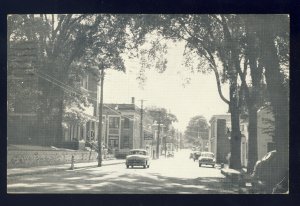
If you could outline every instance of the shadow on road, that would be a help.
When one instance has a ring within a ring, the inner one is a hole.
[[[13,179],[9,180],[8,189],[8,193],[13,193],[17,192],[26,193],[96,193],[109,194],[113,193],[120,194],[210,194],[233,193],[239,193],[239,189],[235,186],[221,178],[211,177],[202,177],[192,179],[164,176],[158,173],[142,174],[130,173],[106,172],[94,170],[87,170],[83,173],[74,171],[65,173],[57,173],[50,175],[43,174],[38,177],[28,176],[23,176],[21,180],[17,180]]]

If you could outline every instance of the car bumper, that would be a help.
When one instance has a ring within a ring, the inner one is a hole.
[[[135,166],[144,166],[146,163],[146,161],[140,161],[138,162],[126,162],[126,165]]]
[[[214,165],[217,164],[215,162],[205,161],[199,161],[199,164]]]

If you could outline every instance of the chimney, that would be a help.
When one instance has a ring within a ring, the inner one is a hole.
[[[131,103],[134,104],[135,104],[135,97],[132,97],[131,99]]]

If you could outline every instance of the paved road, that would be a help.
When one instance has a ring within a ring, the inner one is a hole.
[[[238,189],[234,186],[224,181],[224,177],[218,168],[213,168],[210,166],[199,167],[198,164],[189,158],[189,150],[182,150],[179,152],[175,153],[175,157],[171,158],[155,160],[151,162],[150,168],[146,169],[140,168],[126,169],[125,164],[113,165],[99,168],[97,167],[55,172],[54,173],[16,176],[14,177],[8,177],[7,186],[8,193],[98,193],[107,194],[111,193],[124,194],[146,194],[205,194],[228,193],[238,193]]]

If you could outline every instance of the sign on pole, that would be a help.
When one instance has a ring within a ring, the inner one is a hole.
[[[147,140],[153,140],[153,136],[152,132],[144,131],[144,139]]]

